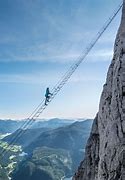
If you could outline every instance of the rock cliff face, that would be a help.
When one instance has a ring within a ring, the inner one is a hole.
[[[101,97],[99,108],[99,111],[94,121],[90,136],[86,148],[85,158],[78,169],[78,170],[74,176],[73,180],[125,180],[125,0],[123,0],[123,4],[122,18],[119,30],[116,39],[114,49],[114,56],[108,71],[106,82],[104,85],[103,91]]]

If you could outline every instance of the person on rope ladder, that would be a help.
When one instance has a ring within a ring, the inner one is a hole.
[[[47,87],[45,95],[46,99],[45,100],[45,104],[46,106],[48,101],[49,103],[49,100],[52,95],[52,92],[51,94],[48,87]]]

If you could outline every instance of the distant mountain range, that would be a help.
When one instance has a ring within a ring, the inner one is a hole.
[[[31,129],[36,128],[57,128],[63,126],[68,125],[76,121],[77,120],[71,119],[72,120],[67,119],[63,119],[53,118],[55,119],[46,120],[44,119],[38,120],[30,127]],[[12,133],[21,127],[26,121],[27,120],[0,120],[0,133],[4,134],[7,133]]]
[[[32,156],[38,147],[39,148],[45,147],[59,150],[60,149],[67,151],[68,154],[68,151],[70,155],[72,160],[71,170],[74,171],[78,165],[80,161],[83,157],[84,152],[86,143],[89,136],[93,120],[85,120],[85,121],[75,122],[69,125],[67,125],[63,123],[63,125],[64,126],[53,129],[54,128],[41,128],[31,129],[25,130],[27,131],[22,130],[23,134],[24,135],[20,137],[16,143],[17,145],[21,145],[23,148],[23,150]],[[8,136],[3,139],[4,141],[11,142],[18,132],[18,130],[12,134]],[[51,125],[51,121],[49,121],[50,123]],[[50,127],[50,125],[47,126]]]
[[[17,142],[16,142],[12,144],[20,145],[24,148],[29,145],[37,139],[40,135],[41,134],[44,132],[52,130],[53,129],[47,128],[36,128],[32,129],[29,129],[25,130],[19,129],[15,131],[15,132],[10,135],[7,135],[5,138],[1,139],[9,143],[16,137],[19,135],[17,134],[21,134],[21,136],[19,137]]]
[[[11,143],[20,131],[23,135],[18,138],[15,144],[21,146],[22,146],[22,150],[28,154],[27,156],[23,158],[25,160],[18,164],[18,168],[11,174],[12,180],[21,180],[19,179],[29,180],[40,179],[42,177],[47,180],[59,180],[63,177],[70,177],[75,173],[76,169],[84,155],[85,148],[87,140],[89,136],[93,120],[91,119],[84,120],[80,119],[80,121],[72,120],[61,119],[55,118],[56,119],[51,119],[47,121],[42,119],[42,121],[38,120],[30,129],[24,130],[19,128],[25,121],[0,120],[0,133],[12,133],[2,139],[0,141]]]
[[[61,127],[47,131],[46,131],[42,133],[29,145],[25,148],[25,151],[30,152],[36,148],[36,147],[40,147],[45,146],[53,148],[59,148],[63,149],[72,150],[77,148],[77,149],[82,145],[81,147],[83,150],[83,143],[84,141],[86,145],[86,139],[88,136],[91,128],[92,122],[91,120],[85,120],[87,121],[77,122],[73,123],[64,127]],[[12,137],[12,135],[11,135],[7,137]],[[82,143],[81,142],[82,140]]]

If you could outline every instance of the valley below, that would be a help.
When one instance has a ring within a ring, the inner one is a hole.
[[[9,121],[9,123],[4,121],[8,130],[8,132],[6,127],[6,134],[1,131],[0,149],[4,156],[1,156],[0,163],[1,164],[0,175],[3,178],[0,180],[6,180],[10,179],[15,180],[32,180],[36,179],[41,180],[45,179],[48,180],[69,180],[71,179],[79,164],[84,155],[85,148],[90,132],[93,121],[91,119],[85,120],[69,120],[53,119],[46,121],[40,121],[36,124],[30,129],[25,130],[21,129],[21,131],[18,126],[18,122],[17,120],[14,130],[14,123]],[[19,137],[15,143],[13,140],[17,135],[20,130],[23,135]],[[11,124],[13,124],[13,130],[12,132]]]

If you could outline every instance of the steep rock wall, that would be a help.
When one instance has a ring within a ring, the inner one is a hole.
[[[125,180],[125,0],[123,0],[124,4],[123,7],[121,24],[119,29],[117,35],[114,48],[114,56],[108,71],[106,82],[104,85],[99,107],[99,111],[94,121],[91,133],[86,148],[85,159],[80,165],[78,169],[73,178],[75,180]]]

